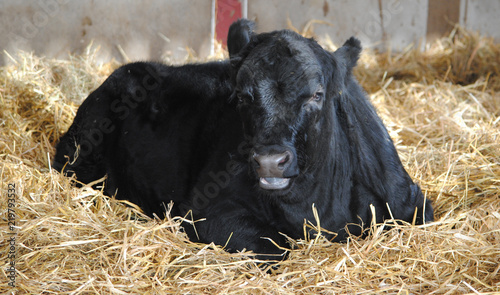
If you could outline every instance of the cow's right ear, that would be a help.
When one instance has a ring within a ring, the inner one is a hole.
[[[239,19],[231,25],[228,32],[227,45],[230,57],[232,57],[239,53],[241,49],[249,43],[250,39],[253,34],[253,30],[255,26],[254,22],[247,19]]]

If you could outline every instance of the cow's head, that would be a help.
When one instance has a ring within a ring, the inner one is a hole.
[[[232,98],[237,100],[238,108],[242,119],[245,136],[249,141],[251,148],[248,156],[252,174],[258,179],[260,188],[268,192],[278,193],[287,191],[293,184],[297,176],[324,160],[331,142],[333,125],[331,117],[335,115],[335,100],[341,96],[346,78],[357,61],[360,50],[359,41],[352,38],[340,49],[333,53],[326,51],[313,40],[305,38],[293,32],[286,30],[260,34],[253,34],[253,23],[247,20],[240,20],[231,26],[228,36],[228,46],[231,60],[232,80],[235,90]]]

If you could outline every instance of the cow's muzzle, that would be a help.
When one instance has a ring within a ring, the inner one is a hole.
[[[296,159],[293,153],[289,150],[279,153],[271,153],[257,152],[255,149],[252,155],[254,168],[259,178],[259,184],[261,188],[271,190],[283,189],[289,186],[290,178],[297,175],[297,171]]]

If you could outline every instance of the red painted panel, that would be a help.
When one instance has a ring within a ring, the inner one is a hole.
[[[227,35],[229,27],[233,22],[242,17],[242,9],[240,1],[236,0],[216,0],[216,29],[215,35],[217,40],[226,46]]]

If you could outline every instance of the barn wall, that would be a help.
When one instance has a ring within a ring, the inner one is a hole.
[[[65,58],[69,52],[82,53],[91,42],[100,47],[99,60],[106,61],[114,58],[120,61],[154,59],[181,60],[186,54],[186,47],[190,47],[201,56],[209,56],[211,45],[213,2],[237,0],[98,0],[54,0],[20,1],[0,0],[0,50],[12,53],[20,49],[55,58]],[[391,48],[397,51],[411,44],[425,44],[449,30],[451,22],[458,22],[466,27],[494,37],[500,41],[500,0],[289,0],[249,0],[247,6],[248,17],[258,21],[258,31],[266,31],[288,27],[287,19],[298,29],[303,29],[313,19],[314,30],[319,39],[328,35],[338,45],[350,36],[354,35],[361,39],[365,47]],[[0,54],[0,65],[9,61],[5,54]]]
[[[328,35],[337,44],[341,44],[352,35],[357,36],[362,42],[365,47],[383,47],[390,46],[397,50],[403,48],[425,36],[427,11],[427,0],[388,1],[344,0],[326,1],[322,0],[308,1],[295,0],[289,1],[272,1],[272,4],[264,5],[270,1],[264,0],[254,0],[249,7],[249,17],[258,19],[259,29],[265,31],[287,26],[287,18],[298,29],[304,28],[312,19],[323,23],[314,24],[314,32],[320,37]]]
[[[500,42],[500,0],[461,0],[460,15],[460,24],[472,30],[480,32],[496,38],[496,42]]]
[[[128,0],[101,0],[97,1],[83,0],[74,1],[66,0],[10,1],[0,0],[0,40],[1,48],[13,53],[17,48],[24,50],[34,51],[38,54],[61,58],[67,56],[68,52],[82,53],[92,40],[100,49],[100,59],[108,60],[114,57],[121,61],[126,61],[124,55],[132,60],[157,59],[167,56],[177,59],[186,56],[186,45],[198,52],[208,55],[210,43],[211,2],[195,0],[146,0],[142,1]]]

